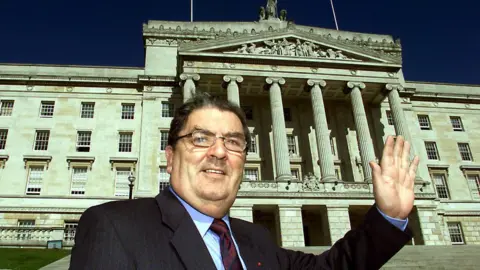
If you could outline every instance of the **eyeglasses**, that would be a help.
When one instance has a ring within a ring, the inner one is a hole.
[[[231,136],[225,137],[221,136],[217,136],[213,133],[205,130],[196,130],[191,133],[178,137],[177,140],[187,137],[191,137],[191,141],[194,146],[204,148],[208,148],[212,146],[216,143],[217,138],[223,139],[224,144],[227,149],[231,151],[238,152],[242,152],[246,149],[247,145],[246,140],[240,137]]]

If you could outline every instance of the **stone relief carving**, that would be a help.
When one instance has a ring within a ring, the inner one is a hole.
[[[304,191],[320,191],[320,182],[318,178],[314,175],[312,173],[308,173],[304,176],[303,180],[304,179],[302,186]]]
[[[356,59],[350,58],[344,55],[342,51],[329,48],[325,50],[321,50],[320,46],[308,41],[301,41],[298,39],[294,42],[289,41],[285,38],[278,40],[272,40],[264,41],[264,46],[258,46],[254,43],[247,44],[243,44],[235,51],[231,51],[226,53],[248,54],[265,55],[277,55],[286,56],[305,57],[318,58],[333,59],[348,60],[361,61]]]

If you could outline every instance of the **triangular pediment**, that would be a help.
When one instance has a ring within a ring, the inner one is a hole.
[[[322,36],[304,33],[290,33],[276,33],[234,37],[228,37],[205,41],[193,42],[180,46],[180,52],[187,53],[215,54],[227,56],[230,55],[245,55],[263,58],[302,59],[313,59],[335,61],[382,63],[401,64],[401,59],[387,54],[383,54],[360,46],[356,46],[349,44],[344,44],[333,39],[329,39]]]

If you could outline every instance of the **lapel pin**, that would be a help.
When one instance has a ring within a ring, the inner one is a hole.
[[[257,266],[261,267],[259,266],[262,266],[262,263],[260,262],[258,262],[257,265]]]

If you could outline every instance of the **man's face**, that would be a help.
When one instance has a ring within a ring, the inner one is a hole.
[[[167,164],[167,172],[171,174],[171,184],[175,191],[186,201],[195,208],[206,214],[213,216],[223,216],[233,203],[236,197],[243,174],[245,159],[245,153],[231,151],[226,148],[222,139],[218,138],[214,144],[207,148],[196,147],[192,142],[192,138],[188,136],[177,141],[175,149],[170,146],[166,148]],[[218,137],[233,134],[243,134],[243,128],[240,120],[233,112],[221,111],[215,108],[202,108],[191,113],[185,126],[178,135],[182,136],[197,130],[203,130],[213,133]]]

